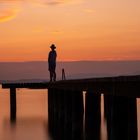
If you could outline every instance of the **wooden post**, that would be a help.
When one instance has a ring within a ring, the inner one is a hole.
[[[99,94],[97,94],[91,91],[87,91],[86,96],[85,112],[85,135],[87,140],[91,140],[95,139],[96,140],[100,140],[100,133],[101,117],[101,95]]]
[[[64,96],[65,92],[62,90],[61,89],[49,88],[48,91],[48,103],[49,103],[48,107],[49,111],[48,109],[49,115],[48,113],[49,123],[49,130],[50,134],[53,139],[63,139],[68,138],[66,137],[64,138],[65,134],[64,135],[65,119],[64,113],[65,115],[64,108],[65,107],[64,100]]]
[[[82,91],[68,90],[64,90],[64,95],[63,93],[64,101],[64,108],[63,108],[65,112],[64,117],[65,115],[64,124],[64,139],[71,140],[81,140],[83,136],[82,133],[83,135],[83,98]]]
[[[129,116],[128,120],[129,120],[128,125],[129,131],[128,129],[129,133],[128,131],[129,136],[129,140],[137,140],[138,138],[138,132],[137,128],[138,130],[137,121],[137,102],[136,98],[130,98],[129,96],[128,103],[129,106],[128,111],[128,118]]]
[[[52,136],[52,95],[51,97],[52,93],[51,95],[51,90],[52,89],[48,88],[48,127],[50,135]]]
[[[83,99],[83,95],[82,91],[78,90],[73,90],[71,94],[72,94],[72,140],[78,140],[76,139],[81,140],[83,139],[83,120],[84,112]]]
[[[109,116],[110,118],[110,113],[109,115],[112,105],[112,97],[114,96],[108,95],[104,95],[104,116],[106,120]]]
[[[58,123],[58,96],[57,89],[53,88],[52,89],[53,93],[52,97],[53,95],[52,105],[53,117],[52,115],[53,121],[53,135],[56,140],[57,134],[58,129],[57,131]]]
[[[15,121],[16,119],[16,88],[10,88],[10,119],[11,121]]]
[[[54,109],[54,104],[55,104],[54,100],[54,96],[55,92],[53,88],[49,88],[48,91],[48,122],[50,135],[53,136],[54,134],[54,125],[55,127],[54,122],[54,116],[55,118]]]
[[[61,140],[66,139],[64,132],[65,128],[65,117],[64,106],[65,108],[64,99],[64,95],[65,93],[63,89],[57,89],[57,93],[58,103],[58,116],[57,131],[57,135],[56,139],[63,139]]]
[[[72,94],[71,90],[66,90],[67,89],[65,89],[64,93],[65,91],[64,98],[64,107],[65,115],[64,115],[65,117],[64,122],[65,120],[64,124],[65,122],[64,131],[64,135],[65,139],[68,138],[68,140],[71,140],[72,138]]]
[[[61,122],[61,116],[60,118],[61,114],[61,107],[60,109],[61,105],[62,101],[61,103],[62,99],[61,101],[61,90],[57,89],[55,89],[54,100],[54,131],[55,129],[54,134],[54,138],[56,139],[60,139],[58,138],[62,139],[60,138],[61,136],[61,125],[62,127]]]
[[[137,140],[137,115],[136,100],[135,98],[120,96],[112,96],[112,101],[107,103],[111,104],[109,105],[111,106],[109,110],[108,108],[107,122],[108,132],[108,140]]]
[[[111,112],[112,114],[113,100],[113,96],[109,95],[104,95],[104,116],[106,120],[107,126],[108,140],[111,140],[110,136],[111,134],[111,128],[112,130],[111,126],[111,122],[112,124],[111,119],[112,115]]]

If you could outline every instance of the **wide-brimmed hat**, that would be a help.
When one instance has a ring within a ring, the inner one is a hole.
[[[50,47],[50,48],[55,49],[56,47],[53,43]]]

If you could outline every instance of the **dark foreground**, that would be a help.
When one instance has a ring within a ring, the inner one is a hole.
[[[101,140],[100,135],[101,136],[100,132],[101,128],[101,94],[105,95],[104,96],[104,117],[107,123],[107,128],[108,140],[137,140],[137,111],[136,98],[139,97],[140,89],[140,76],[123,76],[119,77],[112,77],[88,79],[74,80],[60,81],[53,83],[14,83],[2,84],[3,88],[10,88],[10,93],[11,121],[16,123],[16,88],[48,88],[48,107],[49,131],[53,139],[59,139],[64,140],[62,139],[75,140],[92,140],[90,139]],[[85,109],[84,111],[83,95],[83,91],[86,91],[85,100]],[[85,113],[85,118],[83,117]]]

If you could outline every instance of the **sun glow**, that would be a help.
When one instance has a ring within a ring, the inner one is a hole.
[[[131,60],[140,60],[140,17],[139,19],[140,11],[140,1],[136,1],[135,3],[131,0],[126,1],[118,0],[105,0],[98,1],[86,0],[9,0],[3,1],[0,1],[0,51],[1,53],[0,57],[0,61],[21,61],[46,60],[48,53],[50,49],[49,47],[52,43],[56,44],[58,53],[58,60]]]

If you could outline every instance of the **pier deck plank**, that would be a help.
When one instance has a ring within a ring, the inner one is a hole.
[[[66,80],[62,80],[51,83],[49,82],[45,82],[27,83],[4,83],[2,84],[2,88],[6,89],[7,88],[21,88],[40,89],[46,89],[50,88],[63,89],[76,89],[85,91],[88,90],[94,90],[96,94],[97,93],[101,93],[108,94],[113,93],[109,91],[115,90],[116,91],[123,90],[124,92],[117,92],[117,95],[121,96],[129,96],[140,97],[140,75],[136,75],[134,76],[124,76],[110,77],[94,78],[82,79]],[[120,93],[120,95],[118,94]]]

